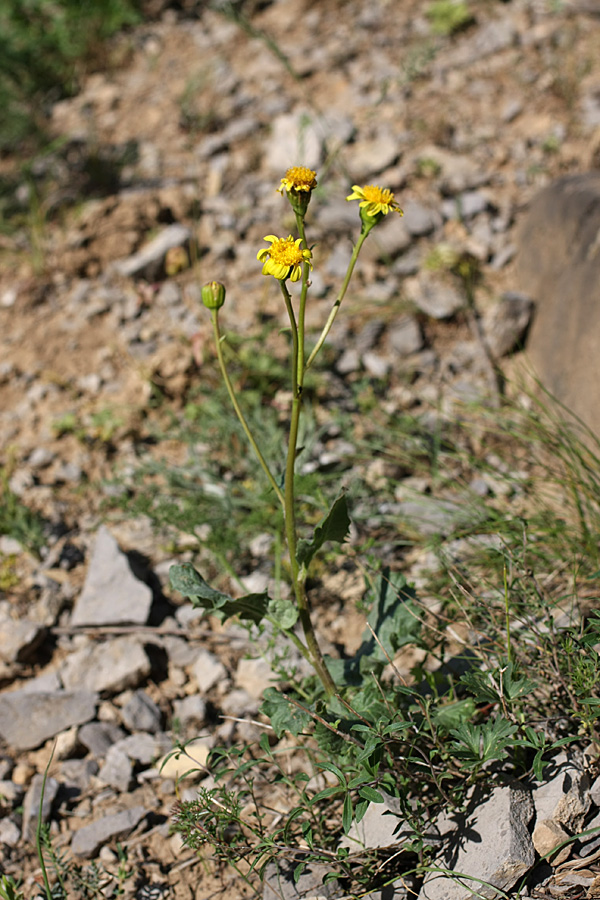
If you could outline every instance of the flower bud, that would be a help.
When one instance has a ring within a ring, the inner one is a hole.
[[[202,301],[206,308],[210,310],[216,310],[222,307],[225,301],[226,290],[223,284],[215,281],[211,281],[202,287],[201,292]]]

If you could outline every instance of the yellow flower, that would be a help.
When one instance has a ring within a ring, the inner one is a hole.
[[[284,177],[281,180],[281,185],[277,189],[281,194],[285,190],[288,192],[306,192],[310,193],[317,185],[316,172],[306,167],[292,167],[287,170]]]
[[[277,279],[284,282],[288,277],[294,282],[299,280],[301,276],[301,264],[306,261],[312,269],[312,254],[310,250],[302,248],[301,238],[294,240],[291,234],[286,238],[279,238],[273,235],[267,235],[264,240],[271,243],[271,247],[261,249],[257,255],[257,259],[263,263],[262,274],[267,275],[272,275]]]
[[[394,195],[389,189],[383,188],[376,185],[369,185],[362,187],[353,184],[353,193],[346,198],[348,201],[356,199],[361,201],[359,205],[366,216],[375,217],[382,214],[386,215],[391,211],[397,212],[403,216],[403,212],[395,200]]]

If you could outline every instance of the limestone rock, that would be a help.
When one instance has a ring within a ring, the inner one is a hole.
[[[497,788],[485,799],[475,794],[465,814],[453,817],[446,816],[439,819],[437,825],[444,840],[442,852],[433,864],[448,871],[448,875],[431,874],[427,876],[419,895],[419,900],[471,900],[474,888],[482,898],[497,898],[497,889],[508,890],[528,871],[536,857],[527,826],[534,811],[530,793],[516,781],[509,785]],[[449,877],[453,873],[460,873],[466,877],[459,879],[458,874]]]
[[[151,668],[150,662],[139,640],[133,637],[121,637],[102,644],[89,644],[68,656],[61,670],[62,681],[66,688],[84,687],[96,691],[120,692],[128,688],[135,688],[149,675]]]
[[[146,624],[152,601],[152,590],[134,575],[126,555],[120,550],[116,541],[105,526],[101,526],[98,530],[92,555],[83,590],[76,602],[71,619],[71,625]]]
[[[59,691],[54,693],[32,692],[20,690],[0,695],[0,734],[5,741],[17,750],[25,750],[37,747],[50,738],[74,725],[82,724],[93,719],[99,698],[96,692],[88,690]]]
[[[94,857],[102,846],[112,839],[124,838],[136,827],[146,814],[146,809],[142,806],[136,806],[131,808],[99,819],[75,832],[71,844],[71,851],[77,856],[88,858]]]

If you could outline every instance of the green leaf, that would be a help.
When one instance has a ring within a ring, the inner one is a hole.
[[[269,616],[276,621],[280,628],[287,630],[293,628],[297,621],[299,613],[295,603],[289,599],[285,598],[279,598],[269,601],[268,610]]]
[[[229,595],[212,588],[194,568],[190,563],[172,566],[169,572],[170,586],[190,600],[195,608],[201,608],[223,620],[234,617],[259,624],[266,614],[269,604],[269,598],[266,592],[249,594],[237,599],[233,598]]]
[[[274,688],[268,688],[264,691],[261,712],[268,717],[277,737],[281,738],[286,731],[295,736],[301,733],[308,725],[310,721],[310,716],[290,702],[281,692]]]
[[[344,800],[342,819],[342,824],[345,835],[348,833],[352,824],[353,814],[353,809],[351,795],[347,793]]]
[[[354,818],[356,823],[359,824],[363,818],[369,806],[369,801],[362,799],[357,802],[356,806]]]
[[[387,567],[378,577],[373,586],[366,594],[364,601],[371,604],[371,610],[367,620],[385,651],[374,639],[369,628],[364,631],[361,647],[358,652],[360,656],[371,657],[381,662],[387,662],[387,656],[393,658],[397,650],[406,644],[416,642],[422,629],[415,600],[415,592],[401,573],[391,573]]]
[[[377,803],[381,803],[385,802],[383,797],[381,793],[372,787],[368,785],[364,785],[359,791],[359,795],[370,802]]]
[[[299,565],[307,569],[314,555],[326,541],[333,541],[341,543],[346,539],[350,525],[350,521],[345,494],[343,493],[338,496],[325,518],[316,526],[311,540],[301,539],[297,544],[296,558]]]
[[[471,719],[475,711],[475,701],[471,698],[465,698],[465,699],[448,704],[435,710],[432,717],[433,721],[438,728],[448,731]]]

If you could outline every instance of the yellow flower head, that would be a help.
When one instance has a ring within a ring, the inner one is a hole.
[[[306,192],[310,193],[317,185],[316,172],[308,168],[302,166],[289,168],[281,180],[281,185],[277,189],[282,195],[285,189],[288,192]]]
[[[391,211],[397,212],[402,216],[403,212],[395,200],[394,195],[389,189],[383,188],[376,185],[369,185],[362,187],[353,184],[353,193],[346,198],[348,201],[357,199],[361,201],[359,205],[364,214],[370,217],[374,217],[382,215],[386,215]]]
[[[301,267],[303,262],[307,262],[312,269],[312,254],[310,250],[301,247],[302,242],[300,238],[294,240],[291,234],[286,238],[279,238],[274,235],[267,235],[264,240],[271,243],[271,247],[261,249],[257,255],[257,259],[263,263],[262,274],[267,275],[273,275],[277,280],[284,281],[289,278],[294,282],[299,280],[301,276]]]

